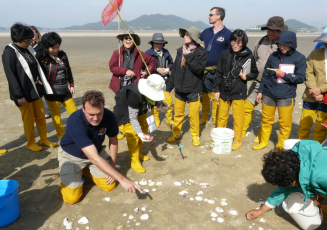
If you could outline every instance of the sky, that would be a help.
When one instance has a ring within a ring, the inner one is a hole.
[[[282,16],[285,20],[290,19],[294,19],[319,28],[327,25],[327,4],[322,0],[276,0],[272,1],[268,0],[241,0],[223,1],[201,0],[124,0],[121,16],[124,20],[132,20],[144,14],[154,14],[175,15],[191,21],[202,21],[208,24],[208,15],[211,7],[216,6],[225,8],[226,14],[224,24],[227,28],[234,29],[240,28],[243,29],[267,23],[268,18],[275,16]],[[101,15],[102,11],[109,2],[108,0],[38,0],[28,1],[24,0],[0,0],[0,27],[4,27],[8,28],[16,22],[20,22],[30,25],[46,28],[62,28],[75,25],[83,25],[88,23],[101,21]]]

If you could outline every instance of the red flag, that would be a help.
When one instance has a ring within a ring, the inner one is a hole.
[[[111,0],[115,8],[115,10],[110,2],[104,9],[102,13],[101,19],[102,17],[103,26],[105,26],[114,19],[117,15],[117,13],[115,11],[116,8],[119,12],[121,9],[123,4],[123,0]]]

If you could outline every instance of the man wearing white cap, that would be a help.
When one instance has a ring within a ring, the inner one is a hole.
[[[143,173],[146,171],[143,167],[140,161],[145,161],[149,160],[149,156],[145,156],[140,153],[143,146],[143,142],[149,142],[154,138],[147,134],[148,130],[147,117],[147,113],[152,107],[157,106],[158,110],[166,112],[169,108],[161,101],[165,99],[164,93],[166,89],[165,80],[160,75],[152,74],[146,79],[141,79],[137,82],[135,82],[123,88],[123,90],[116,94],[116,104],[114,107],[114,113],[119,126],[123,125],[124,127],[128,147],[131,159],[131,166],[137,173]]]
[[[304,140],[305,139],[309,139],[309,135],[314,121],[315,119],[315,127],[313,131],[313,137],[312,139],[321,143],[325,140],[327,133],[327,128],[321,124],[327,120],[327,102],[324,98],[324,94],[327,93],[327,85],[326,81],[327,73],[327,34],[323,34],[313,42],[321,42],[324,44],[324,48],[320,48],[313,50],[307,58],[306,81],[305,80],[306,87],[305,91],[303,95],[303,105],[302,114],[300,122],[300,126],[298,132],[298,139]]]

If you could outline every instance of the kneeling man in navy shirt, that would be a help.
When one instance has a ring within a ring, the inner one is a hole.
[[[104,108],[105,101],[102,92],[92,90],[85,93],[82,99],[83,107],[75,112],[68,118],[67,123],[66,132],[61,140],[58,156],[61,179],[61,191],[64,202],[71,204],[79,202],[83,192],[83,183],[82,174],[89,176],[97,186],[106,191],[110,191],[114,189],[116,185],[117,180],[127,192],[135,192],[136,189],[143,192],[135,183],[125,177],[115,170],[118,146],[118,141],[117,137],[118,131],[118,126],[114,114],[109,110]],[[106,134],[109,138],[109,147],[110,157],[105,150],[105,146],[102,145],[105,139]]]

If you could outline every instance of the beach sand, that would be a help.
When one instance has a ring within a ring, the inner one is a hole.
[[[265,200],[276,187],[266,183],[260,173],[262,166],[262,155],[272,149],[276,143],[279,130],[276,117],[268,148],[258,151],[252,150],[253,140],[257,134],[261,120],[261,104],[255,108],[253,121],[248,131],[250,132],[240,149],[227,155],[217,155],[211,152],[209,146],[211,142],[210,131],[214,127],[211,121],[205,126],[201,126],[201,147],[192,147],[187,107],[181,142],[183,154],[187,156],[183,161],[175,143],[167,143],[166,139],[171,136],[171,131],[165,123],[164,114],[159,114],[162,121],[160,128],[154,133],[154,141],[145,144],[142,153],[152,158],[143,164],[147,172],[143,174],[136,173],[130,167],[130,159],[125,139],[119,141],[119,149],[117,163],[122,167],[117,170],[135,182],[144,179],[164,183],[153,192],[150,186],[141,186],[150,190],[149,196],[126,193],[119,184],[113,192],[104,192],[92,183],[90,179],[85,176],[84,193],[81,202],[71,205],[63,203],[60,192],[60,181],[58,174],[57,148],[45,148],[40,152],[33,152],[26,149],[26,140],[19,110],[9,98],[8,84],[2,68],[0,68],[0,98],[1,102],[0,123],[0,149],[7,148],[9,152],[0,156],[0,179],[14,179],[19,182],[19,196],[21,215],[18,220],[4,229],[65,229],[63,222],[65,217],[74,222],[73,229],[85,229],[87,225],[91,229],[114,229],[122,225],[126,229],[249,229],[250,224],[255,229],[261,227],[265,229],[292,230],[298,228],[292,218],[279,207],[267,213],[263,217],[267,222],[247,221],[244,216],[246,212],[260,206],[259,200]],[[108,88],[111,76],[108,65],[112,53],[118,46],[114,33],[59,33],[63,36],[62,48],[68,55],[75,80],[76,90],[75,103],[81,109],[81,97],[88,90],[95,89],[103,92],[106,100],[106,108],[112,109],[114,105],[114,95]],[[301,99],[304,88],[303,84],[298,87],[293,117],[293,128],[290,138],[297,138],[297,132],[301,115],[302,103]],[[300,36],[298,40],[298,50],[307,56],[311,51],[314,44],[312,36]],[[175,58],[176,49],[182,45],[182,39],[175,33],[164,34],[169,42],[166,47]],[[51,141],[58,141],[51,119],[47,119],[48,136]],[[142,42],[140,48],[144,52],[148,47],[152,34],[140,33]],[[9,34],[0,33],[0,51],[10,42]],[[191,201],[199,191],[204,192],[201,196],[215,202],[211,204],[200,201]],[[211,212],[215,212],[224,219],[223,224],[212,220]],[[81,225],[76,222],[84,215],[89,219],[89,224]],[[260,38],[254,35],[249,38],[249,48],[253,49],[255,41]],[[135,215],[133,210],[147,205],[147,209]],[[65,125],[68,116],[67,112],[62,108],[62,118]],[[149,220],[139,220],[143,213],[149,214]],[[200,188],[199,183],[209,183],[208,188]],[[224,208],[224,213],[218,213],[214,210],[218,207]],[[189,178],[196,182],[189,185],[185,183]],[[173,184],[177,181],[183,182],[179,188]],[[178,194],[185,189],[189,192],[183,196]],[[228,122],[228,128],[232,128],[232,116]],[[224,198],[228,206],[221,206]],[[230,214],[230,210],[237,211],[237,215]],[[327,229],[325,222],[319,229]],[[105,201],[106,196],[110,198],[109,202]],[[131,214],[135,219],[128,219]],[[104,144],[108,144],[107,139]],[[136,226],[137,221],[140,225]]]

